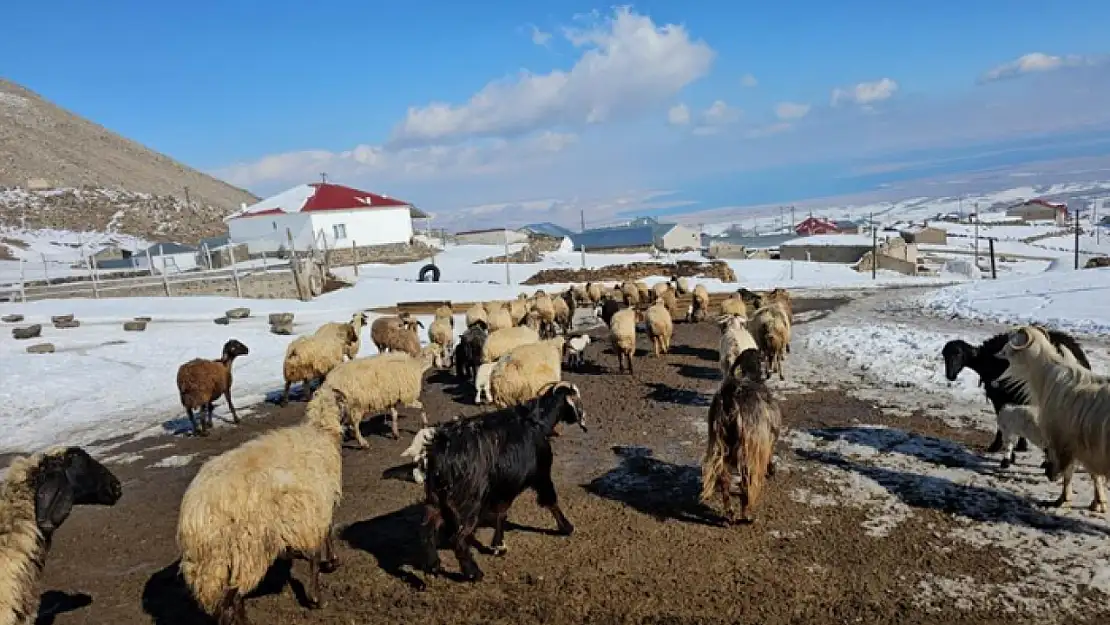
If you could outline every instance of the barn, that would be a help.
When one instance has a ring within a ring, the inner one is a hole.
[[[412,219],[429,217],[408,202],[338,184],[321,182],[299,185],[249,206],[225,219],[231,241],[246,244],[252,255],[280,252],[288,249],[290,235],[296,249],[329,248],[369,247],[394,244],[408,244],[414,235]]]
[[[1059,225],[1066,225],[1068,218],[1067,204],[1052,203],[1038,198],[1026,201],[1006,209],[1006,216],[1020,218],[1026,221],[1050,220]]]

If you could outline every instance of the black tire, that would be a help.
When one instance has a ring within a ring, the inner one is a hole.
[[[431,281],[436,282],[440,280],[441,273],[439,268],[433,264],[427,264],[420,269],[419,274],[418,281],[423,282],[428,281],[428,274],[431,273]]]

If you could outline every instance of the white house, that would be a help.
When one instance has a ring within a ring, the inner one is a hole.
[[[159,243],[151,246],[141,254],[133,255],[132,260],[138,261],[134,264],[138,270],[150,270],[151,266],[147,264],[148,257],[155,273],[162,273],[173,274],[198,268],[198,248],[174,243]]]
[[[332,183],[312,183],[299,185],[243,209],[225,219],[231,241],[246,244],[251,254],[270,253],[289,248],[290,234],[296,250],[305,250],[314,245],[318,248],[326,244],[328,248],[357,246],[361,247],[410,242],[414,234],[412,219],[428,217],[408,202]]]

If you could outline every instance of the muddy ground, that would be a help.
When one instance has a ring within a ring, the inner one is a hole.
[[[1004,584],[1022,573],[1006,564],[1005,553],[994,546],[972,547],[945,537],[955,521],[943,508],[902,496],[917,513],[884,538],[865,533],[863,511],[845,506],[814,506],[790,495],[802,489],[815,494],[828,486],[816,475],[836,458],[781,449],[782,462],[754,526],[722,528],[714,512],[697,503],[702,422],[718,378],[715,326],[677,324],[671,355],[653,359],[642,336],[635,376],[615,374],[616,361],[604,344],[593,343],[587,352],[594,364],[587,372],[565,375],[581,387],[592,426],[588,434],[571,428],[555,441],[555,477],[564,510],[578,530],[571,537],[549,535],[553,522],[528,493],[513,507],[505,557],[477,556],[487,578],[476,585],[435,578],[424,592],[416,590],[410,565],[417,552],[420,488],[402,477],[400,452],[420,423],[410,411],[402,420],[403,440],[389,440],[380,417],[362,424],[372,448],[344,451],[344,502],[339,512],[341,568],[324,578],[324,608],[309,611],[298,602],[304,567],[275,566],[270,580],[247,605],[254,623],[455,623],[655,623],[812,623],[985,624],[1044,623],[1046,619],[942,600],[924,608],[919,599],[923,579],[968,577],[982,584]],[[176,575],[174,534],[180,497],[203,460],[268,429],[297,421],[304,404],[261,406],[239,427],[218,427],[210,438],[168,437],[139,440],[113,451],[128,462],[111,465],[124,482],[125,495],[115,508],[79,508],[57,534],[44,574],[42,624],[182,625],[207,622],[197,614]],[[885,416],[881,409],[836,390],[814,390],[784,397],[785,421],[795,429],[842,428],[878,422],[969,445],[971,452],[981,451],[991,437],[983,432],[956,430],[923,415]],[[449,374],[432,373],[422,398],[433,421],[476,412],[468,388],[458,388]],[[1047,623],[1106,623],[1110,610],[1095,609],[1081,618],[1047,619]],[[833,308],[838,301],[797,301],[796,313]],[[458,570],[452,554],[441,552],[448,570]],[[478,540],[488,541],[492,530],[482,529]]]

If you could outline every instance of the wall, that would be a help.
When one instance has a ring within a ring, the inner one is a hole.
[[[490,232],[464,233],[455,235],[456,243],[464,245],[503,245],[507,235],[509,244],[516,243],[524,243],[528,241],[528,234],[513,230],[498,230]]]
[[[893,271],[907,275],[917,275],[917,266],[915,263],[883,254],[878,254],[878,269]],[[857,271],[864,272],[869,272],[872,268],[872,256],[869,250],[860,260],[856,267]]]
[[[780,245],[780,260],[793,260],[836,263],[856,263],[865,254],[871,251],[871,246],[846,245],[842,246],[828,245]]]
[[[408,243],[414,234],[409,207],[367,209],[348,211],[323,211],[310,213],[312,231],[319,238],[322,229],[328,248],[349,248],[353,242],[360,246],[371,246],[402,243]],[[346,231],[346,238],[336,240],[332,226],[343,223]]]
[[[153,263],[155,273],[162,273],[164,269],[167,273],[172,274],[190,270],[198,267],[197,257],[197,253],[179,253],[177,254],[166,254],[163,256],[151,256],[151,262]],[[141,264],[145,267],[146,259],[144,254]]]
[[[922,244],[943,245],[947,244],[947,235],[946,231],[938,228],[926,228],[921,230],[904,233],[903,238],[918,245]]]
[[[251,254],[273,253],[283,248],[288,249],[287,228],[293,232],[296,248],[301,251],[308,249],[312,241],[309,215],[298,213],[291,213],[238,218],[228,220],[228,230],[230,239],[237,243],[246,243]]]
[[[700,249],[700,235],[692,229],[681,225],[677,225],[668,232],[664,234],[660,242],[662,248],[669,251],[675,250]]]
[[[709,258],[742,259],[747,259],[746,250],[744,246],[725,242],[713,242],[709,244],[708,254]]]

